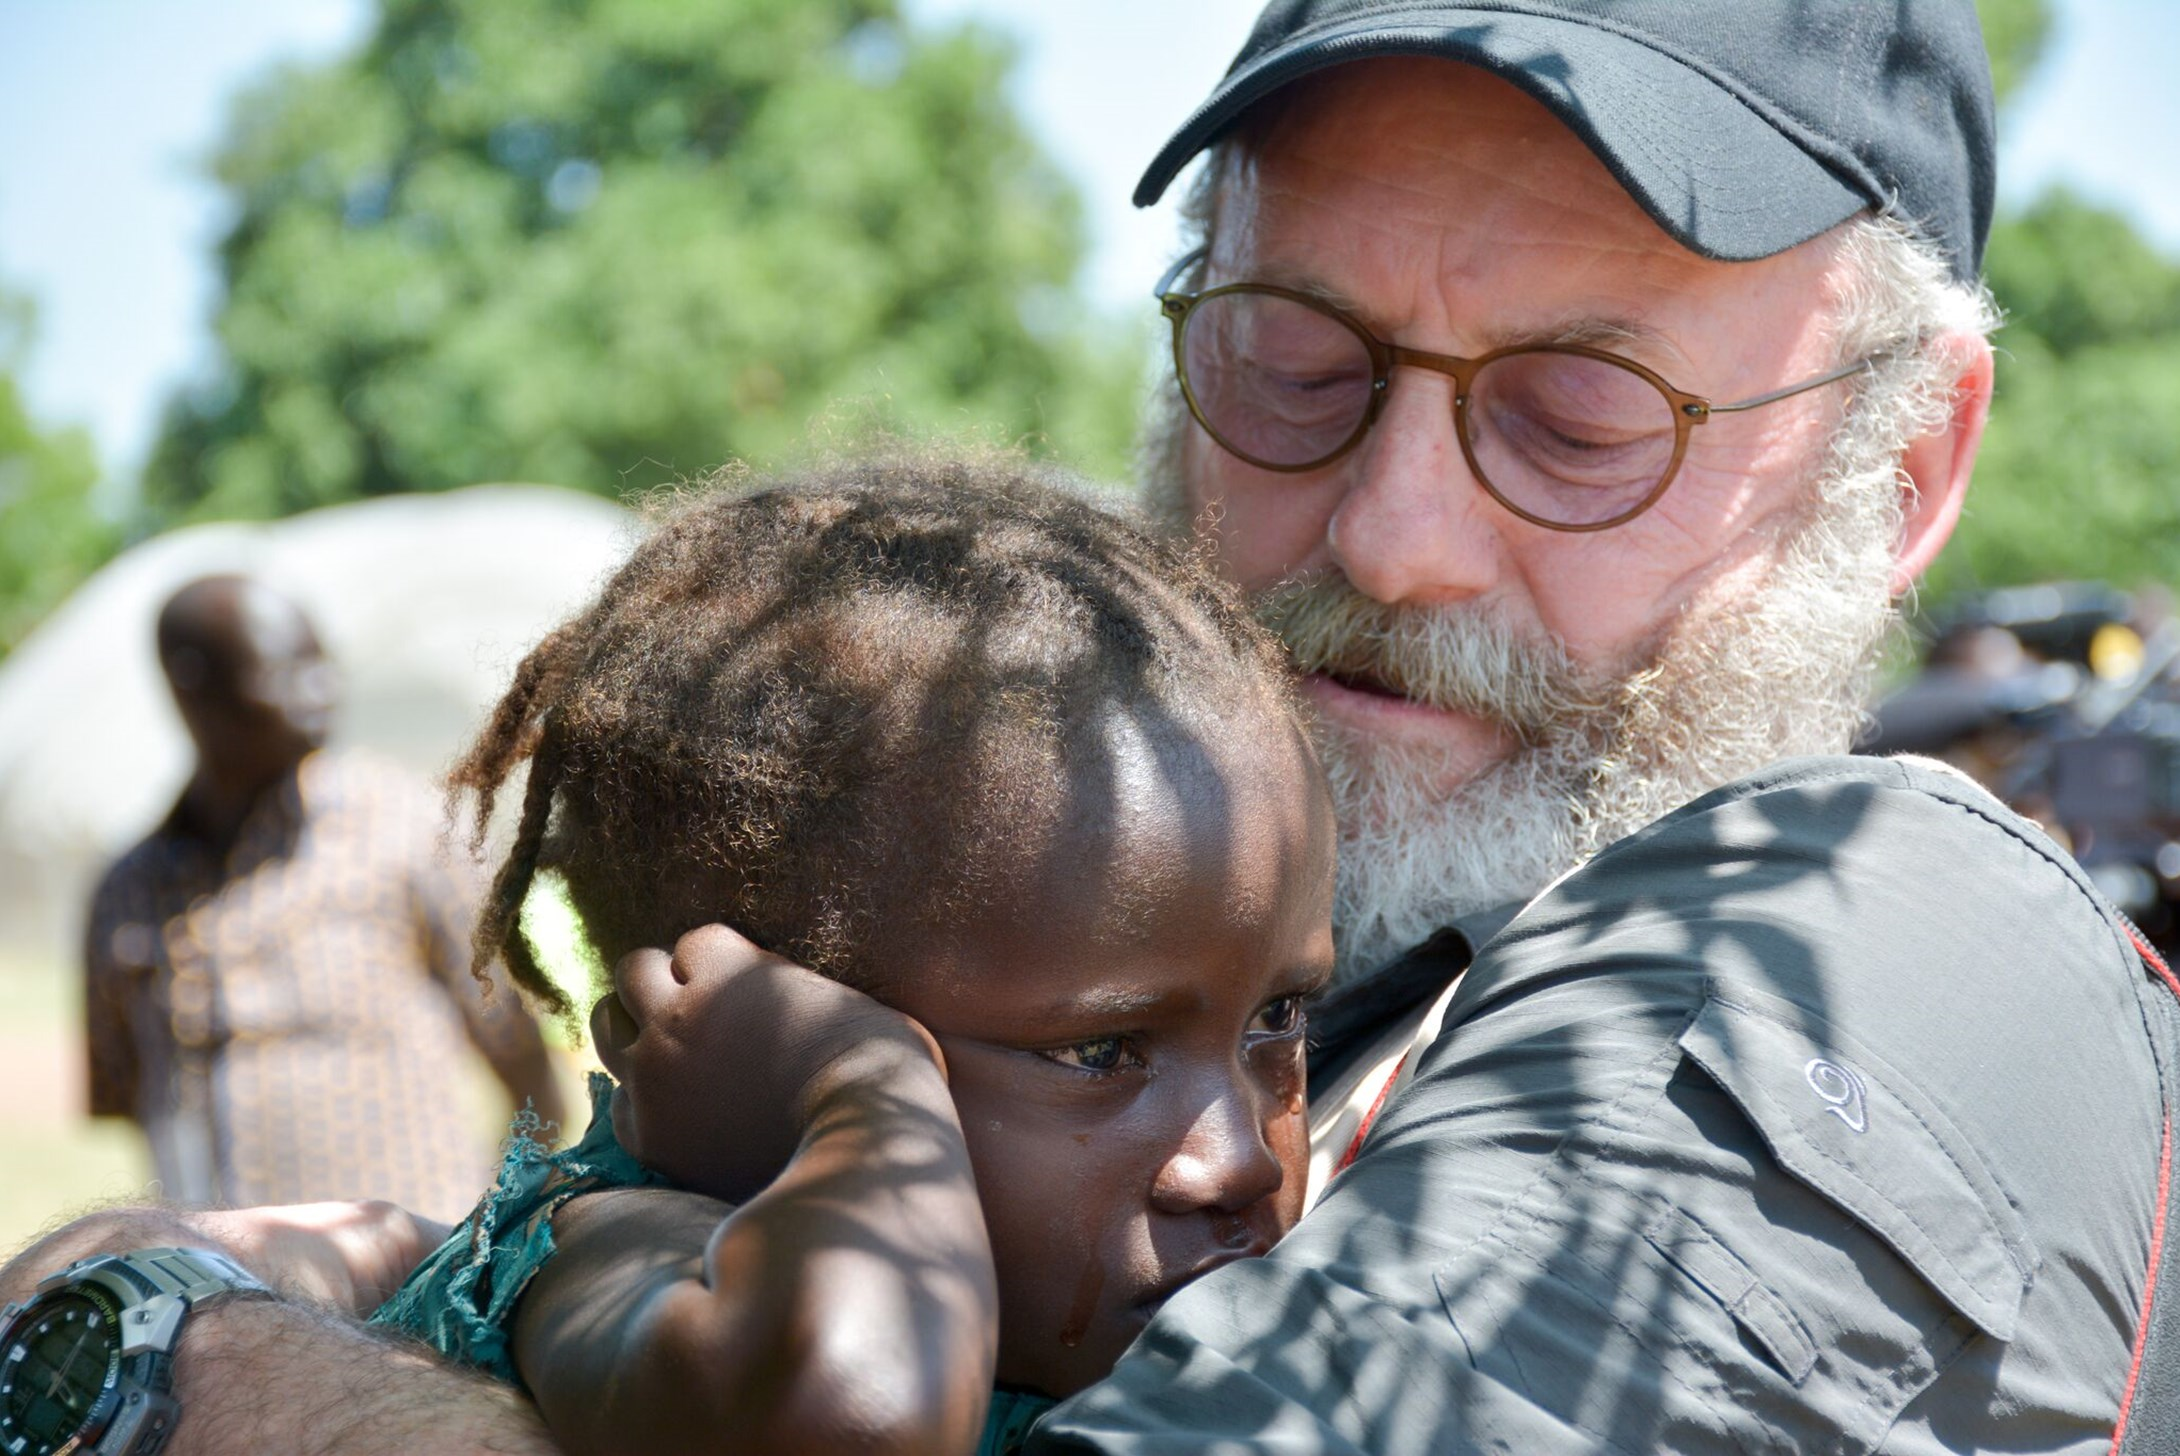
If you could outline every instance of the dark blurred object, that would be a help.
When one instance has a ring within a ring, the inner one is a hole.
[[[1972,775],[2069,849],[2095,882],[2168,956],[2180,949],[2180,625],[2159,593],[2127,594],[2100,584],[2056,583],[1992,591],[1943,616],[1919,677],[1885,698],[1875,709],[1875,725],[1857,751],[1870,754],[1910,752],[1944,759]]]

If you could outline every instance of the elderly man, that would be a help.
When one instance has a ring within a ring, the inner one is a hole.
[[[1198,525],[1292,643],[1324,720],[1343,817],[1340,983],[1313,1016],[1330,1188],[1286,1243],[1175,1295],[1113,1374],[1045,1419],[1034,1449],[1122,1451],[2171,1450],[2180,1297],[2162,1246],[2179,991],[2050,843],[1974,788],[1927,767],[1796,756],[1844,749],[1890,604],[1941,547],[1960,509],[1990,392],[1989,313],[1975,279],[1991,198],[1989,85],[1970,3],[1415,4],[1277,0],[1220,88],[1156,161],[1138,197],[1152,200],[1194,152],[1212,151],[1189,211],[1202,243],[1160,290],[1175,335],[1178,388],[1151,432],[1150,489],[1172,517]],[[216,1312],[178,1367],[194,1450],[278,1447],[291,1430],[238,1395],[243,1370],[347,1413],[357,1452],[535,1441],[504,1397],[426,1368],[391,1369],[341,1324],[263,1302]],[[202,1230],[145,1213],[74,1230],[31,1259],[227,1233],[246,1259],[294,1232],[274,1218]],[[401,1245],[397,1216],[357,1213],[356,1257],[310,1266],[321,1287],[348,1295]],[[670,1024],[634,1048],[637,1075],[671,1084],[677,1068]],[[703,1012],[699,994],[631,1009],[647,1026]]]
[[[1143,198],[1207,141],[1212,151],[1189,209],[1201,246],[1162,290],[1181,388],[1151,446],[1169,511],[1202,524],[1290,642],[1327,728],[1343,826],[1341,928],[1349,978],[1316,1013],[1318,1087],[1331,1097],[1385,1051],[1409,1058],[1351,1165],[1287,1245],[1177,1295],[1113,1376],[1045,1423],[1052,1449],[1571,1450],[2105,1450],[2132,1414],[2131,1449],[2171,1440],[2171,1396],[2141,1396],[2180,1347],[2142,1344],[2161,1219],[2174,997],[2061,855],[1982,795],[1920,768],[1791,757],[1845,749],[1892,600],[1938,552],[1960,510],[1990,390],[1989,310],[1974,281],[1989,207],[1988,94],[1967,6],[1398,7],[1326,2],[1272,6],[1222,87],[1151,167]],[[1484,945],[1451,996],[1415,1014]]]

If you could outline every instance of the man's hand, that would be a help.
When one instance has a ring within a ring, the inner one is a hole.
[[[556,1450],[528,1402],[512,1387],[442,1364],[419,1346],[361,1328],[345,1313],[373,1307],[444,1234],[444,1229],[382,1202],[200,1212],[147,1208],[108,1209],[74,1221],[32,1245],[0,1271],[0,1303],[26,1299],[41,1278],[83,1257],[164,1245],[221,1249],[278,1290],[283,1299],[222,1302],[190,1317],[177,1348],[174,1391],[182,1413],[166,1451],[171,1456],[227,1456],[240,1452],[314,1452],[329,1456],[472,1456],[486,1452],[549,1456]]]
[[[685,1187],[738,1204],[756,1194],[782,1169],[830,1097],[861,1078],[887,1076],[904,1061],[945,1066],[936,1043],[918,1023],[870,998],[760,949],[727,928],[714,925],[684,934],[671,953],[650,948],[627,955],[615,966],[615,992],[595,1007],[590,1028],[600,1058],[622,1084],[614,1100],[615,1135],[643,1162]]]

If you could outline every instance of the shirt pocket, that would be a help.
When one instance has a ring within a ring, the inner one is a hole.
[[[1626,1449],[1870,1451],[1879,1446],[1904,1407],[1979,1337],[2011,1339],[2038,1260],[2016,1209],[1967,1138],[1915,1084],[1859,1040],[1816,1024],[1788,1002],[1738,991],[1709,996],[1680,1034],[1609,1108],[1567,1140],[1553,1166],[1478,1244],[1436,1272],[1441,1301],[1477,1367],[1520,1385],[1562,1416]]]
[[[1995,1339],[2010,1341],[2039,1260],[2016,1208],[1964,1132],[1907,1077],[1866,1046],[1839,1032],[1814,1037],[1781,1012],[1746,998],[1713,996],[1679,1039],[1684,1053],[1724,1091],[1759,1134],[1774,1162],[1880,1240],[1952,1308]]]

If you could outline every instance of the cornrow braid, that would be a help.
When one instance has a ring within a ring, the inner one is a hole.
[[[520,906],[541,870],[560,874],[602,960],[716,920],[823,973],[870,989],[883,973],[873,931],[943,926],[988,906],[1018,875],[1023,854],[1071,785],[1096,781],[1100,713],[1111,707],[1195,733],[1232,731],[1241,717],[1301,727],[1283,654],[1199,553],[1035,476],[1014,459],[900,458],[828,467],[751,488],[723,478],[677,503],[587,608],[528,653],[479,738],[449,776],[450,793],[474,795],[478,837],[514,771],[529,765],[519,826],[475,933],[476,965],[502,958],[521,987],[564,1014],[570,1010],[519,927]]]

